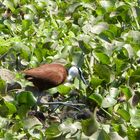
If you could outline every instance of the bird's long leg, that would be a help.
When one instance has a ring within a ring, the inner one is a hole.
[[[46,92],[44,91],[38,91],[37,102],[37,104],[41,104],[45,102],[47,102],[48,98],[46,101],[45,99],[45,95],[47,97],[48,96]],[[44,97],[44,98],[43,99],[43,97]]]
[[[37,104],[40,104],[41,103],[41,99],[43,96],[43,91],[39,91],[41,92],[38,94],[37,100]]]

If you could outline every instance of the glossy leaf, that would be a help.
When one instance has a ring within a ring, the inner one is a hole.
[[[93,121],[93,119],[86,119],[88,120],[83,120],[82,123],[83,131],[85,134],[85,135],[89,136],[93,134],[93,133],[97,131],[97,126],[96,122]]]
[[[112,132],[108,135],[110,135],[111,140],[123,140],[123,136],[122,138],[117,132]]]
[[[99,105],[101,105],[103,100],[103,99],[101,95],[96,93],[94,93],[88,97],[93,100]]]
[[[10,9],[12,11],[14,11],[15,10],[14,5],[11,1],[5,0],[4,1],[4,5],[6,5],[6,7]]]
[[[24,91],[19,93],[18,94],[16,97],[16,99],[19,105],[23,105],[22,104],[29,106],[34,106],[36,103],[36,99],[32,93],[28,91]]]
[[[23,105],[25,104],[21,105],[17,108],[17,113],[20,119],[21,118],[22,119],[26,117],[29,110],[29,106],[27,105]]]
[[[71,88],[70,86],[69,86],[62,85],[58,86],[58,92],[63,95],[66,95],[70,92]]]
[[[111,92],[109,92],[111,97],[115,98],[119,95],[119,91],[118,88],[112,87],[111,87],[109,91]]]
[[[131,75],[129,79],[129,85],[132,85],[137,82],[140,82],[139,77],[140,79],[140,68],[138,68],[138,69],[134,71]]]
[[[81,129],[81,123],[79,122],[72,123],[71,119],[69,119],[67,120],[61,124],[59,128],[61,128],[59,130],[63,131],[63,132],[66,136],[66,138],[72,137],[70,136],[72,135],[76,133],[77,131]],[[71,134],[71,135],[70,135],[70,134]]]
[[[29,118],[25,118],[23,121],[23,125],[25,129],[30,129],[35,126],[38,125],[42,125],[40,121],[35,117],[31,117]]]
[[[140,110],[138,109],[132,109],[131,112],[131,117],[130,121],[133,127],[138,128],[140,128],[140,122],[139,124],[140,120]]]
[[[0,117],[0,128],[4,128],[6,125],[7,127],[7,125],[9,122],[8,118]]]
[[[115,60],[116,71],[117,75],[119,75],[123,72],[124,72],[127,67],[128,63],[122,60],[118,59]]]
[[[108,108],[113,106],[117,103],[117,99],[116,101],[113,97],[110,96],[108,96],[104,98],[102,102],[102,105],[100,105],[104,108]]]
[[[118,109],[117,112],[121,117],[127,121],[131,120],[130,119],[130,115],[129,112],[123,109]]]
[[[125,96],[127,100],[131,98],[132,96],[132,92],[130,88],[126,86],[121,86],[120,89],[121,91]]]
[[[95,54],[99,60],[99,62],[101,62],[103,64],[109,64],[110,63],[110,59],[106,54],[102,53],[95,53]]]
[[[87,54],[90,53],[91,49],[90,45],[82,41],[80,41],[79,44],[79,46],[83,52],[83,53]]]
[[[99,130],[91,136],[93,137],[91,138],[96,139],[100,139],[98,140],[102,139],[106,140],[110,140],[110,138],[108,134],[102,129],[103,130]]]
[[[100,64],[96,64],[94,67],[95,72],[97,76],[98,76],[102,79],[103,79],[107,82],[111,81],[110,80],[111,72],[110,68],[106,65]]]
[[[5,104],[9,110],[9,114],[13,114],[17,112],[16,106],[13,104],[9,102],[6,102],[5,100]]]
[[[92,76],[91,81],[91,85],[93,88],[97,88],[100,84],[101,85],[104,80],[99,78],[95,76]]]
[[[59,129],[58,125],[54,124],[55,125],[52,125],[46,129],[46,133],[45,131],[47,137],[50,138],[54,138],[60,136],[61,133]]]
[[[104,31],[108,29],[108,24],[104,22],[100,22],[99,24],[93,26],[91,30],[91,32],[95,34],[99,34]]]

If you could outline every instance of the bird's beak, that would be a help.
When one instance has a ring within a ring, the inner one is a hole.
[[[88,85],[88,84],[84,77],[81,69],[79,68],[78,67],[80,77],[84,84],[87,85]]]

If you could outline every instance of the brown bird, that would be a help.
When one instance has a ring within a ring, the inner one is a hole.
[[[86,82],[82,75],[82,74],[81,70],[77,67],[76,66],[72,66],[69,70],[68,72],[67,70],[63,65],[59,64],[51,63],[53,64],[45,64],[40,66],[36,68],[31,69],[23,71],[24,75],[25,73],[25,78],[30,81],[33,82],[33,83],[35,86],[36,87],[41,91],[49,89],[57,86],[65,82],[67,78],[68,81],[70,81],[75,77],[80,77],[86,85]]]
[[[27,70],[24,71],[25,74],[25,78],[30,81],[34,83],[33,84],[40,90],[43,90],[58,86],[58,85],[62,84],[65,80],[67,76],[67,71],[65,67],[63,65],[59,64],[46,64],[39,66],[39,67]]]

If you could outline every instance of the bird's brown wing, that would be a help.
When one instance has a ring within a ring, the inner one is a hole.
[[[42,83],[42,86],[45,85],[47,86],[48,84],[48,88],[57,86],[58,85],[64,82],[67,76],[67,72],[65,68],[61,65],[57,64],[47,64],[40,66],[40,67],[24,71],[25,75],[25,78],[34,83],[34,85],[38,86],[39,85],[40,87]]]

